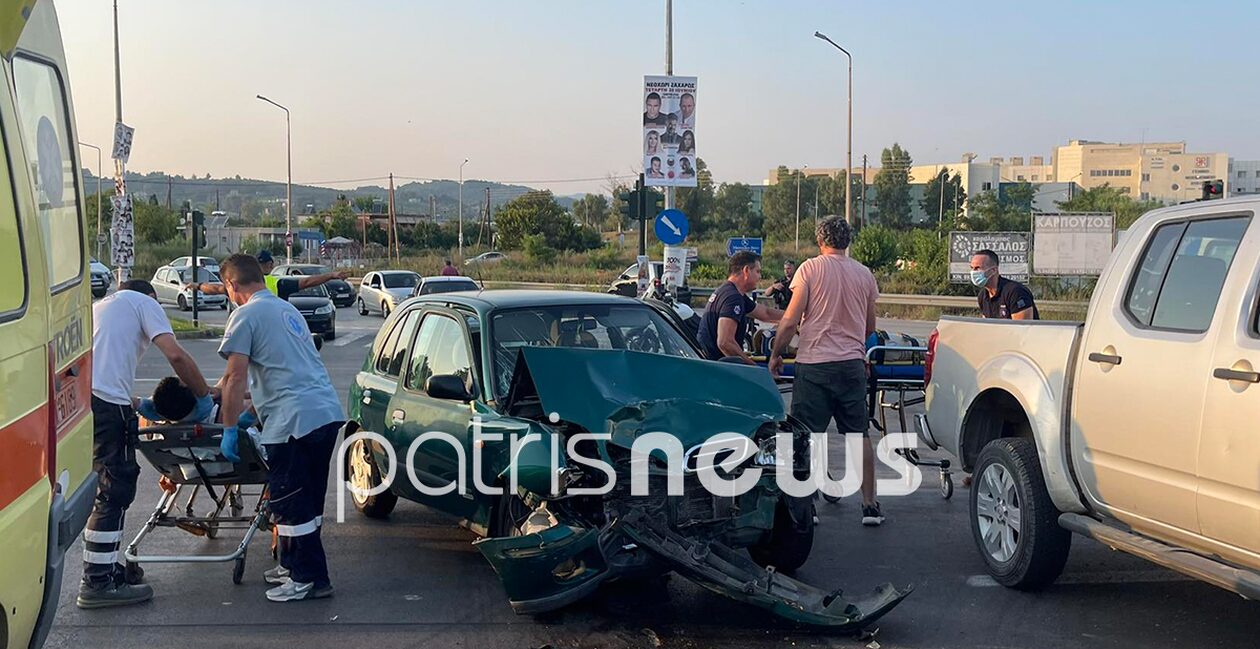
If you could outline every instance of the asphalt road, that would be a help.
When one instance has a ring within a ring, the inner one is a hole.
[[[862,528],[857,500],[817,505],[820,519],[813,554],[796,577],[819,586],[858,595],[883,582],[915,585],[915,592],[883,620],[873,641],[803,632],[764,613],[715,595],[676,575],[663,585],[607,584],[590,599],[540,619],[513,615],[494,572],[470,544],[474,537],[449,518],[414,503],[401,502],[389,521],[369,521],[349,508],[344,524],[325,524],[324,534],[337,596],[329,600],[284,604],[267,603],[260,573],[271,565],[265,537],[253,541],[244,584],[232,585],[230,564],[149,564],[146,574],[157,594],[153,602],[116,610],[82,611],[75,607],[81,545],[71,548],[58,616],[48,647],[333,647],[474,647],[478,649],[541,647],[880,647],[899,648],[1254,647],[1260,634],[1260,609],[1231,594],[1077,538],[1065,573],[1057,585],[1036,594],[998,588],[986,577],[967,525],[968,491],[960,487],[953,500],[943,502],[931,478],[912,496],[882,499],[888,521],[880,528]],[[381,319],[339,310],[339,339],[323,348],[323,357],[343,400]],[[145,551],[163,553],[228,552],[237,542],[229,536],[211,541],[167,528],[152,536]],[[156,472],[145,465],[138,497],[127,520],[127,540],[136,533],[157,500]],[[184,343],[212,381],[224,369],[212,340]],[[151,351],[141,363],[137,392],[145,392],[170,371],[157,353]],[[879,326],[925,338],[932,324],[889,321]],[[830,461],[839,471],[844,459],[838,451]],[[328,512],[336,511],[330,490]]]

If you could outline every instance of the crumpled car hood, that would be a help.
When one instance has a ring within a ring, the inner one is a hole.
[[[739,364],[690,359],[635,351],[552,347],[522,347],[506,402],[509,409],[515,401],[536,393],[546,414],[556,413],[561,420],[572,422],[593,433],[612,433],[611,443],[628,448],[639,434],[664,431],[678,438],[686,447],[703,442],[716,433],[736,433],[751,437],[763,424],[786,419],[782,396],[766,369]]]

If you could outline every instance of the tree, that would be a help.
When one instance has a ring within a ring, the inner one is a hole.
[[[714,200],[710,222],[705,229],[710,233],[724,233],[734,235],[747,235],[761,233],[763,224],[762,219],[753,210],[753,194],[749,185],[742,183],[724,183],[718,187]]]
[[[173,211],[167,209],[163,206],[153,205],[146,201],[133,202],[134,233],[137,241],[150,244],[161,244],[175,238],[178,232],[179,218]]]
[[[894,143],[891,148],[885,148],[881,155],[881,168],[874,180],[876,191],[876,205],[878,209],[879,219],[883,225],[897,229],[905,228],[910,224],[911,214],[911,199],[909,181],[909,172],[913,163],[909,152],[901,148],[898,143]]]
[[[986,191],[968,199],[968,214],[959,224],[963,228],[974,231],[1027,231],[1030,227],[1032,193],[1026,189],[1017,186],[1000,196],[996,191]]]
[[[800,170],[789,171],[786,167],[781,165],[778,169],[778,182],[766,188],[762,201],[765,235],[777,239],[796,240],[798,204],[801,218],[800,229],[802,233],[812,232],[813,225],[810,216],[813,201],[807,200],[814,196],[816,178],[805,177]],[[812,233],[803,236],[807,241],[812,240]]]
[[[1164,206],[1159,201],[1138,201],[1107,184],[1098,187],[1090,188],[1074,196],[1069,200],[1055,203],[1059,208],[1066,211],[1091,212],[1114,212],[1116,216],[1116,229],[1126,229],[1142,215],[1148,211]]]
[[[608,218],[610,208],[608,199],[603,195],[588,193],[573,204],[573,214],[575,219],[586,227],[601,228]]]
[[[541,235],[546,246],[558,250],[584,251],[602,245],[602,238],[597,230],[579,225],[556,201],[550,190],[526,193],[502,205],[495,215],[498,245],[502,249],[512,250],[521,248],[527,235]]]
[[[924,212],[929,215],[936,215],[938,219],[928,219],[932,221],[944,221],[946,216],[954,212],[956,208],[966,204],[967,197],[959,174],[950,174],[948,169],[942,168],[927,184],[920,205]]]
[[[676,190],[676,199],[675,206],[684,212],[688,219],[690,230],[689,237],[701,238],[708,232],[715,195],[715,187],[712,179],[712,175],[703,159],[696,158],[697,188],[681,187]]]
[[[897,234],[889,228],[877,225],[863,227],[859,232],[852,243],[851,250],[852,257],[873,270],[881,270],[889,267],[897,260]]]
[[[354,210],[360,213],[373,213],[377,198],[370,196],[356,196],[352,203]]]

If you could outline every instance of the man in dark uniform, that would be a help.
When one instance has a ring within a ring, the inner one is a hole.
[[[766,295],[774,301],[776,308],[786,311],[792,297],[791,284],[794,277],[796,267],[794,261],[788,260],[783,263],[783,269],[784,275],[773,284]]]
[[[732,256],[728,263],[728,280],[711,294],[700,323],[698,339],[706,358],[714,361],[727,357],[738,357],[748,364],[755,363],[743,349],[742,344],[747,332],[747,317],[766,322],[779,322],[784,312],[759,305],[746,294],[756,289],[760,276],[760,257],[754,253],[743,251]]]
[[[970,265],[970,277],[972,284],[982,289],[978,297],[978,305],[983,317],[994,319],[1039,320],[1039,314],[1031,291],[1021,283],[1000,276],[998,257],[992,250],[985,249],[972,254]]]

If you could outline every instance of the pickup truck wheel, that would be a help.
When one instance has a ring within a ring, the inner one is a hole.
[[[808,513],[799,524],[795,521],[784,503],[780,502],[776,508],[774,526],[767,540],[749,547],[749,553],[754,562],[762,566],[774,566],[778,571],[791,572],[801,567],[809,557],[814,538],[813,506],[809,507]]]
[[[349,482],[360,492],[365,492],[378,486],[382,483],[383,476],[376,464],[367,440],[361,439],[355,441],[349,451],[347,461],[347,473]],[[351,496],[357,510],[369,518],[382,519],[388,517],[396,505],[398,500],[395,494],[387,489],[374,495],[364,496],[352,489]]]
[[[1024,590],[1035,589],[1052,583],[1063,570],[1071,546],[1071,533],[1059,526],[1057,520],[1060,513],[1051,502],[1033,441],[1025,438],[1000,438],[989,443],[980,453],[974,473],[976,477],[970,492],[970,509],[973,537],[993,579],[1004,586]]]

